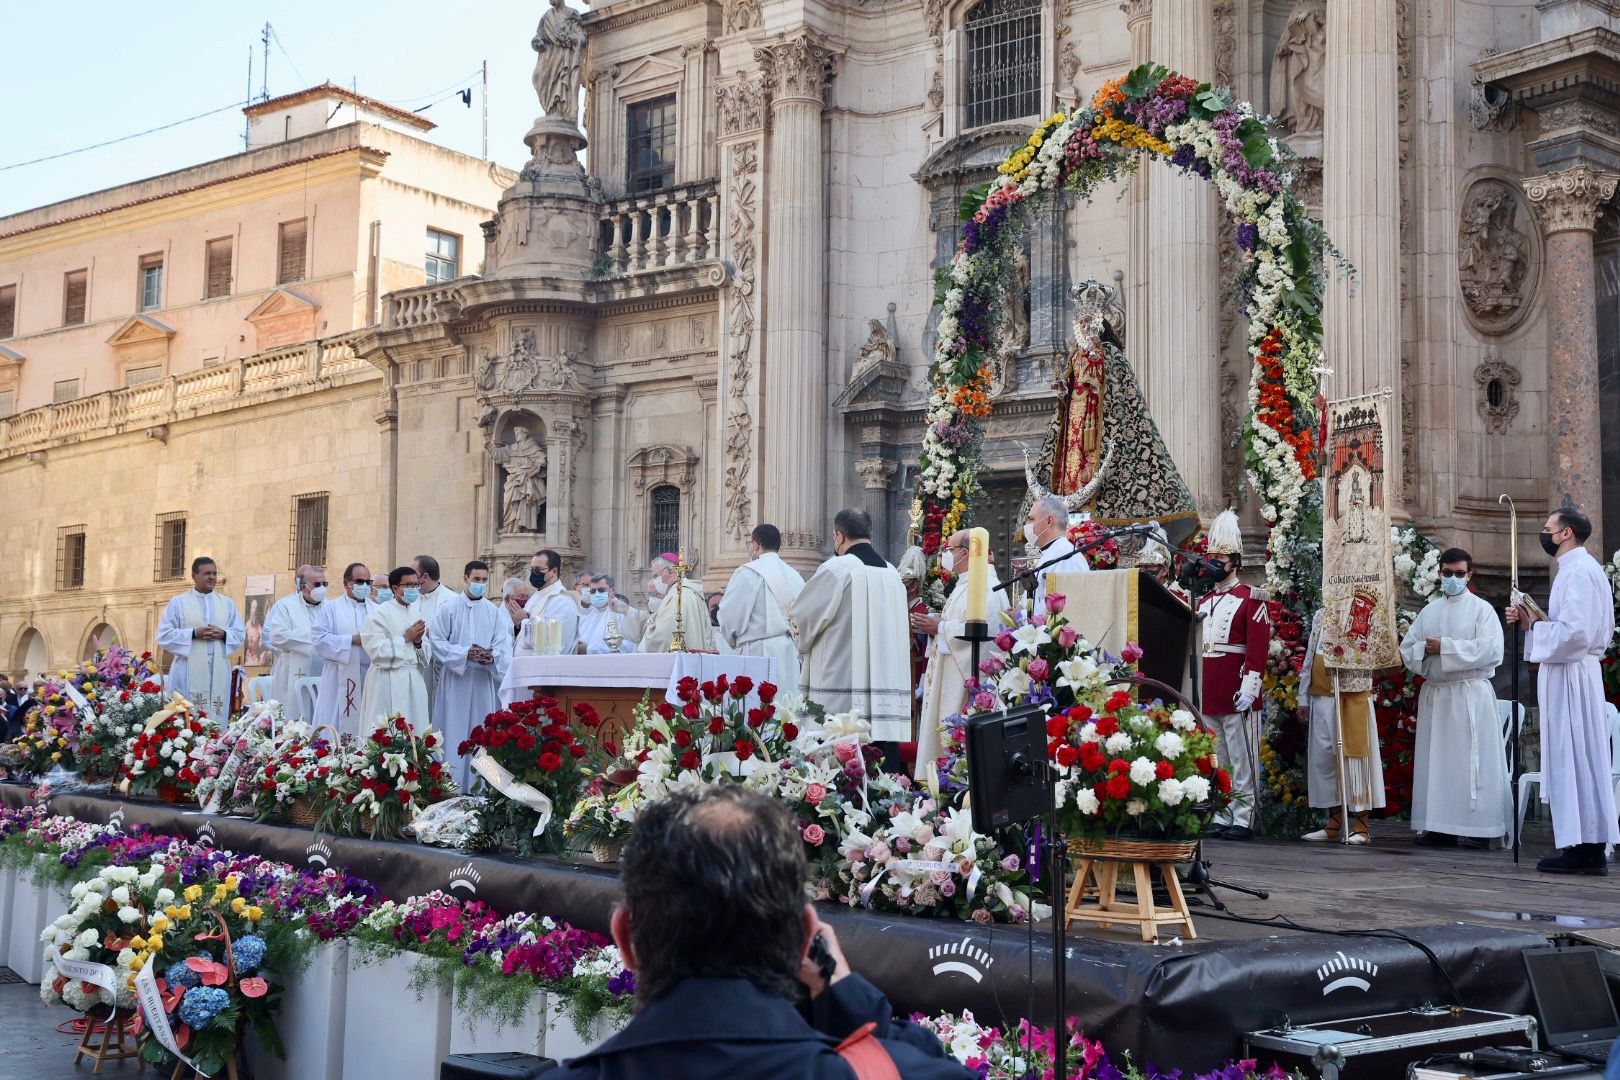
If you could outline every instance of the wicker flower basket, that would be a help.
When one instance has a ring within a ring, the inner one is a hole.
[[[1097,839],[1071,836],[1068,840],[1070,857],[1074,860],[1084,859],[1141,862],[1190,862],[1194,857],[1197,847],[1197,839],[1181,840],[1152,839],[1132,837],[1112,837]]]
[[[618,862],[622,853],[623,843],[617,840],[599,840],[591,843],[590,852],[594,861],[605,864]]]
[[[289,824],[301,827],[314,828],[322,814],[313,799],[306,795],[298,795],[290,802],[282,813],[284,820]],[[341,748],[341,736],[332,726],[323,724],[313,728],[309,734],[312,741],[322,730],[330,734],[330,744],[335,750]]]

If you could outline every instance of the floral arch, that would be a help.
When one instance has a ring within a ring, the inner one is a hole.
[[[990,413],[991,358],[1015,245],[1036,211],[1069,192],[1088,201],[1100,184],[1128,175],[1151,157],[1216,185],[1242,254],[1235,289],[1242,296],[1254,369],[1243,435],[1249,482],[1271,531],[1266,568],[1267,586],[1299,608],[1314,603],[1321,498],[1316,479],[1317,380],[1321,356],[1320,299],[1332,246],[1292,189],[1297,172],[1291,152],[1269,134],[1266,119],[1229,92],[1147,63],[1103,85],[1087,108],[1053,114],[999,167],[1000,180],[968,192],[961,201],[962,235],[952,263],[936,275],[936,303],[942,308],[929,373],[930,394],[912,525],[930,558],[960,525],[979,481],[984,420]]]

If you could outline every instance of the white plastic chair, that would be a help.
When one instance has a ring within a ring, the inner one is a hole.
[[[1620,802],[1620,712],[1613,703],[1606,703],[1605,708],[1608,724],[1611,755],[1611,780],[1615,786],[1616,799]],[[1526,815],[1528,795],[1531,787],[1540,785],[1543,781],[1543,775],[1540,771],[1524,773],[1519,779],[1518,810],[1515,836],[1522,834],[1522,827]],[[1506,716],[1507,702],[1498,701],[1499,714]]]
[[[248,703],[262,702],[268,698],[272,683],[272,677],[268,675],[260,675],[249,680],[244,697]]]
[[[295,682],[294,692],[296,697],[299,716],[307,722],[313,723],[318,701],[320,679],[316,677],[300,677]]]

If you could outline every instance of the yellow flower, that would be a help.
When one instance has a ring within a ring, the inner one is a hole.
[[[256,923],[262,919],[264,913],[261,907],[257,906],[249,906],[246,911],[246,917],[252,922]]]
[[[234,913],[241,914],[247,905],[245,898],[237,895],[230,903],[230,910]]]
[[[177,916],[178,920],[183,921],[189,920],[191,916],[191,909],[189,904],[180,907]]]
[[[198,885],[194,884],[187,887],[183,892],[183,898],[189,903],[196,902],[202,897],[202,888]]]
[[[164,910],[164,915],[170,919],[174,919],[178,918],[179,908],[174,905],[168,905]]]
[[[137,952],[135,956],[131,959],[130,969],[132,973],[138,973],[143,967],[147,959],[147,954],[144,952]]]
[[[161,933],[169,929],[172,924],[167,917],[161,915],[151,919],[150,929],[154,932]]]
[[[143,950],[146,946],[146,940],[142,937],[138,935],[131,939],[130,946],[137,950]]]
[[[224,879],[224,884],[229,890],[233,892],[237,890],[239,886],[239,880],[238,876],[233,874]]]
[[[159,951],[163,948],[164,938],[161,934],[154,933],[147,938],[147,947],[150,951],[155,952]]]
[[[218,905],[224,903],[228,895],[229,891],[225,885],[219,884],[214,889],[211,903]]]

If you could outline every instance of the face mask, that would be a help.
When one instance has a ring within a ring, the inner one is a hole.
[[[419,601],[421,596],[419,587],[408,587],[403,590],[403,600],[406,605],[413,604]]]
[[[945,553],[942,562],[942,566],[945,571],[952,574],[956,574],[956,553],[953,549]]]
[[[371,588],[369,583],[362,583],[351,586],[354,600],[364,601],[369,597]]]
[[[1203,568],[1204,575],[1209,579],[1217,582],[1225,579],[1229,572],[1227,568],[1224,564],[1214,564]]]
[[[328,587],[325,585],[319,585],[310,590],[310,598],[315,603],[322,603],[326,599],[328,592]]]
[[[476,600],[481,599],[485,596],[487,589],[487,583],[483,582],[469,582],[466,589],[467,594],[470,598]]]
[[[605,608],[608,604],[610,599],[609,594],[601,592],[590,593],[590,603],[593,608]]]
[[[1448,596],[1457,596],[1464,592],[1467,586],[1466,579],[1459,577],[1441,577],[1440,584],[1442,591]]]
[[[654,578],[651,584],[652,591],[658,596],[661,597],[667,593],[669,586],[660,578]]]
[[[539,569],[531,568],[528,579],[531,586],[537,590],[543,589],[546,584],[545,573]]]
[[[1542,531],[1539,535],[1539,540],[1542,548],[1548,556],[1557,556],[1560,545],[1553,540],[1551,531]]]
[[[1027,544],[1033,546],[1037,544],[1037,532],[1033,522],[1025,522],[1023,530],[1023,534]]]

